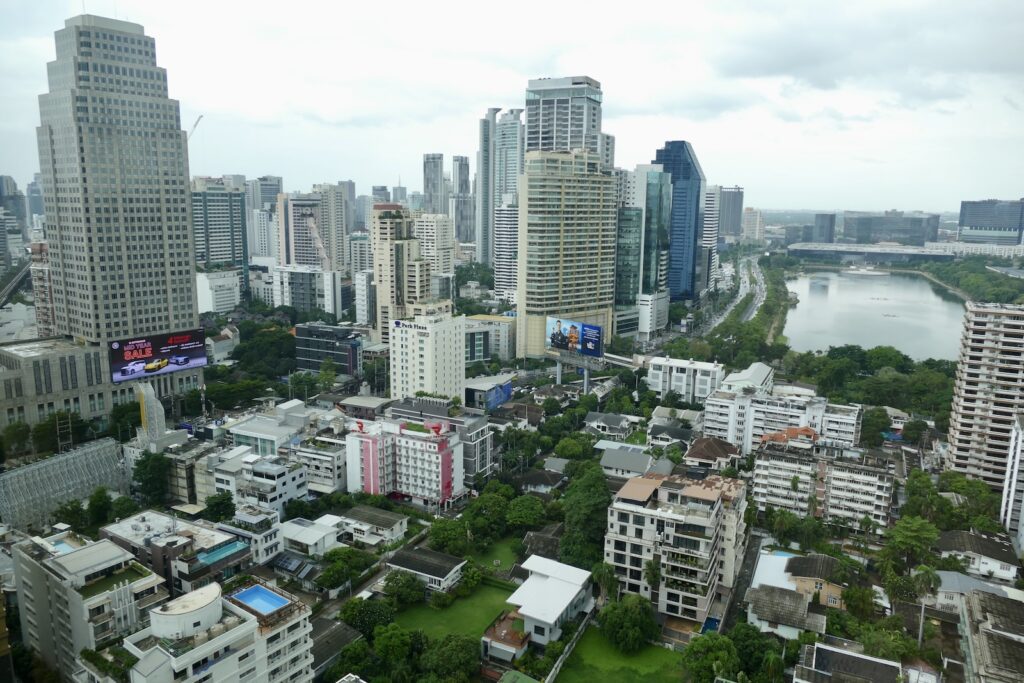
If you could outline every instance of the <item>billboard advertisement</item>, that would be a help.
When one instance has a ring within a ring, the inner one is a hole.
[[[155,335],[111,342],[109,346],[109,361],[112,381],[116,383],[204,367],[207,363],[205,344],[205,335],[203,330],[193,330],[163,335]]]
[[[603,355],[603,329],[599,326],[575,321],[565,318],[548,317],[546,323],[545,350],[574,354],[599,358]]]

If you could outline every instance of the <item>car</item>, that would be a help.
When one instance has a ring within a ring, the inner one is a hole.
[[[141,360],[137,360],[129,363],[124,366],[121,371],[122,375],[132,375],[145,370],[146,362]]]
[[[187,356],[181,355],[176,355],[169,358],[169,362],[176,365],[188,365],[191,359]]]
[[[164,358],[159,358],[151,361],[145,365],[145,372],[155,372],[160,370],[164,368],[168,365],[168,359]]]

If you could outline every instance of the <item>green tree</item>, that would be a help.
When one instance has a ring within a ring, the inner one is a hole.
[[[875,613],[875,596],[874,591],[871,587],[865,586],[850,586],[843,590],[841,596],[847,611],[856,618],[863,621],[867,621],[873,618]]]
[[[129,440],[135,436],[136,428],[141,426],[141,405],[136,401],[132,400],[117,404],[112,407],[108,420],[107,434],[112,437],[122,442]]]
[[[395,603],[400,607],[423,602],[425,598],[425,586],[413,574],[400,570],[392,570],[385,579],[384,593],[394,599]]]
[[[920,444],[922,438],[929,428],[925,420],[915,419],[904,424],[901,432],[904,440],[912,444]]]
[[[785,666],[783,659],[776,651],[771,651],[766,653],[762,662],[761,675],[761,679],[766,683],[782,683]],[[768,641],[777,644],[776,641]]]
[[[558,400],[552,397],[548,397],[543,400],[542,407],[543,411],[546,416],[553,416],[557,415],[561,412],[562,408]]]
[[[203,518],[214,522],[218,522],[233,519],[236,507],[232,495],[229,490],[206,497],[206,507],[202,514]]]
[[[112,515],[114,519],[124,519],[133,515],[139,511],[139,507],[132,498],[125,496],[120,496],[112,502]]]
[[[31,429],[25,422],[15,422],[6,426],[3,431],[2,436],[4,452],[7,458],[23,456],[28,450],[31,442]]]
[[[152,453],[146,452],[136,462],[133,472],[133,480],[137,485],[140,493],[148,506],[159,506],[165,503],[168,495],[169,481],[172,465],[171,460],[159,453]]]
[[[505,533],[509,502],[503,495],[485,493],[473,500],[463,513],[463,519],[474,541],[481,542],[488,542],[502,537]]]
[[[387,392],[390,385],[390,374],[387,359],[381,358],[366,361],[363,365],[362,374],[363,380],[367,382],[371,390],[375,393],[379,394]]]
[[[728,638],[716,632],[709,632],[693,638],[682,653],[683,679],[689,683],[714,683],[717,677],[733,679],[740,669],[740,660],[734,643]]]
[[[601,560],[607,513],[611,498],[603,472],[596,463],[588,463],[589,466],[570,483],[563,498],[565,514],[565,528],[561,544],[560,560],[578,567],[588,568]]]
[[[412,632],[404,629],[395,622],[384,626],[377,626],[374,631],[374,644],[373,649],[381,660],[393,664],[406,661],[413,655],[412,649],[414,641]]]
[[[861,434],[861,445],[868,447],[876,447],[881,445],[884,441],[883,432],[887,432],[891,430],[891,421],[885,409],[880,407],[877,407],[866,410],[862,419]]]
[[[591,572],[591,578],[599,588],[601,592],[601,601],[603,602],[609,597],[616,600],[618,596],[619,581],[613,565],[605,562],[599,562],[592,567]]]
[[[429,545],[433,549],[460,557],[468,553],[470,548],[467,529],[465,523],[461,520],[439,518],[434,520],[429,530]]]
[[[112,501],[107,489],[101,486],[94,490],[94,492],[90,495],[88,503],[88,516],[89,524],[94,527],[98,527],[107,523],[111,520],[112,510]]]
[[[510,501],[516,497],[515,489],[510,485],[504,483],[497,479],[490,479],[481,492],[483,494],[496,494]]]
[[[73,499],[58,506],[53,512],[53,519],[57,522],[69,525],[73,530],[81,532],[85,529],[88,523],[88,516],[80,500]]]
[[[543,502],[535,496],[529,495],[524,495],[513,499],[509,505],[506,517],[508,526],[520,533],[527,530],[537,528],[543,523],[545,511]]]
[[[643,574],[645,582],[652,587],[652,590],[657,590],[661,583],[662,575],[659,563],[652,559],[644,562]]]
[[[387,600],[365,600],[361,598],[353,598],[344,604],[340,613],[341,619],[369,639],[373,637],[376,628],[390,623],[394,620],[395,610]]]
[[[659,630],[650,601],[639,595],[627,593],[621,600],[610,602],[601,609],[598,619],[602,632],[611,644],[624,653],[635,653],[658,636]]]
[[[739,623],[726,636],[734,644],[740,663],[739,670],[752,676],[762,670],[764,659],[769,654],[778,653],[780,649],[776,640],[761,632],[757,627],[747,623]]]
[[[910,516],[901,518],[895,525],[887,530],[886,537],[886,542],[881,553],[882,558],[891,562],[896,570],[901,573],[906,572],[908,568],[921,563],[929,554],[932,547],[939,537],[939,530],[932,524],[923,518]]]
[[[449,634],[439,641],[432,641],[421,657],[422,667],[442,680],[458,683],[467,682],[473,679],[479,670],[479,639],[460,634]]]
[[[929,566],[921,564],[917,566],[913,575],[913,579],[917,588],[917,592],[922,595],[934,595],[941,586],[942,581],[936,570]]]
[[[333,388],[337,375],[336,366],[332,359],[328,357],[322,361],[317,379],[317,384],[321,393],[329,392]]]
[[[35,452],[39,453],[46,452],[54,453],[59,449],[58,435],[59,429],[58,424],[70,422],[72,443],[79,444],[87,441],[90,437],[90,425],[82,420],[79,414],[75,412],[58,411],[50,415],[43,421],[36,424],[32,429],[32,441]]]

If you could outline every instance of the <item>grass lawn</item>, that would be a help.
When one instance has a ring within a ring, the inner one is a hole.
[[[625,439],[625,443],[637,445],[645,446],[647,442],[647,435],[645,429],[639,429],[632,433]]]
[[[642,680],[646,683],[675,682],[681,680],[681,654],[661,647],[650,645],[636,654],[626,655],[621,653],[610,644],[597,628],[591,627],[583,634],[558,676],[559,683],[593,683],[597,681],[617,681]]]
[[[472,553],[473,558],[482,566],[489,568],[496,571],[509,571],[516,562],[516,557],[512,549],[512,545],[516,539],[508,538],[493,543],[487,551],[479,551]],[[500,560],[500,565],[495,565],[493,560]]]
[[[505,608],[507,598],[511,595],[510,591],[482,584],[468,598],[457,598],[450,607],[440,610],[435,609],[426,604],[408,608],[398,614],[395,620],[401,627],[408,629],[419,629],[432,638],[440,638],[452,632],[478,638],[483,635],[484,631]]]

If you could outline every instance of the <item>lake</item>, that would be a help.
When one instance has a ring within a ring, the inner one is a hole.
[[[825,350],[831,346],[854,344],[866,348],[888,344],[917,360],[928,358],[957,360],[964,312],[963,301],[923,277],[905,274],[857,275],[846,272],[823,271],[809,273],[787,282],[787,287],[800,298],[797,306],[789,310],[784,331],[790,347],[798,351]]]

